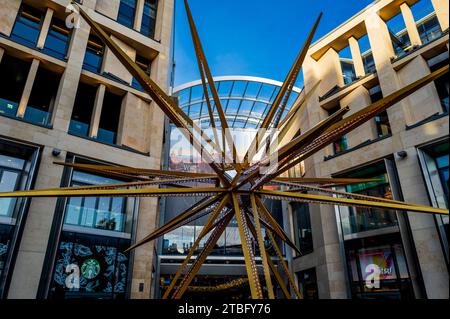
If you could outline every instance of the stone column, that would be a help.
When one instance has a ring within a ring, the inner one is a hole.
[[[82,19],[80,28],[73,30],[70,46],[68,52],[68,59],[65,71],[61,79],[60,84],[55,101],[55,110],[52,115],[53,128],[67,133],[68,130],[78,86],[86,49],[90,32],[90,28],[83,19]]]
[[[409,38],[412,46],[417,45],[422,45],[422,43],[417,27],[414,17],[410,8],[408,4],[407,3],[403,3],[400,7],[401,11],[406,27]]]
[[[431,0],[439,22],[443,31],[447,30],[449,27],[449,2],[446,0]]]
[[[432,82],[403,100],[407,105],[409,112],[405,112],[405,116],[408,115],[406,119],[406,124],[411,125],[416,123],[442,111],[442,108],[439,96],[436,89],[434,82]],[[399,80],[403,87],[408,85],[421,78],[430,74],[430,70],[427,62],[423,57],[419,55],[400,70],[397,72]]]
[[[44,48],[45,43],[51,24],[52,18],[54,13],[54,9],[48,8],[47,9],[44,20],[42,24],[42,25],[39,37],[37,43],[37,48],[42,49]]]
[[[0,22],[1,20],[0,27],[0,33],[7,35],[5,36],[10,36],[12,30],[22,1],[20,0],[0,0]]]
[[[366,28],[368,33],[368,37],[370,42],[380,84],[384,97],[398,90],[402,87],[396,72],[392,67],[391,58],[395,55],[393,46],[389,31],[385,22],[380,18],[376,12],[373,12],[368,15],[365,21]],[[405,118],[412,118],[411,110],[405,104],[403,100],[392,107],[387,111],[391,126],[392,134],[403,132],[406,124]]]
[[[4,53],[4,49],[0,47],[0,63],[1,63]]]
[[[97,137],[100,121],[102,110],[103,104],[106,88],[104,84],[100,84],[97,90],[94,106],[90,124],[89,133],[89,137],[93,138]]]
[[[150,152],[150,127],[151,125],[150,120],[152,117],[152,113],[150,104],[141,99],[129,92],[125,96],[122,103],[121,112],[118,130],[117,144],[129,147],[145,153]]]
[[[117,77],[129,84],[132,82],[132,75],[128,71],[107,46],[105,52],[103,59],[103,64],[102,71],[112,74]],[[135,62],[136,56],[136,50],[113,35],[112,34],[111,39],[118,44],[121,49]]]
[[[27,78],[23,93],[20,101],[16,116],[22,118],[24,117],[25,113],[31,93],[36,76],[39,66],[39,60],[35,59],[33,59]]]
[[[143,17],[145,0],[138,0],[135,14],[134,29],[139,32],[141,31]]]
[[[8,294],[8,299],[36,299],[37,293],[43,269],[43,265],[45,257],[57,199],[55,198],[34,198],[31,202],[18,252],[17,259],[14,266],[11,282]],[[53,147],[44,147],[38,171],[37,179],[35,185],[35,189],[58,188],[60,185],[64,167],[52,164],[55,159],[52,155]],[[64,151],[60,157],[64,159],[66,155]]]
[[[353,36],[349,38],[349,44],[350,48],[356,76],[359,77],[363,77],[366,75],[365,72],[364,65],[358,41],[355,37],[353,37]]]

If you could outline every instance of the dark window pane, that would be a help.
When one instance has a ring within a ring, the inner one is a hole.
[[[44,125],[48,124],[49,118],[53,108],[59,86],[61,76],[44,68],[40,67],[38,70],[33,86],[28,105],[25,112],[24,119],[33,123]]]
[[[90,124],[97,91],[97,87],[96,87],[80,82],[78,88],[73,110],[69,129],[69,133],[81,136],[88,136]]]
[[[313,252],[313,246],[312,231],[310,219],[310,215],[309,208],[307,204],[296,203],[292,203],[292,210],[294,222],[294,229],[296,244],[300,251],[302,255],[308,254]]]
[[[5,53],[0,64],[0,114],[11,116],[16,116],[18,106],[24,89],[31,63],[20,60]]]

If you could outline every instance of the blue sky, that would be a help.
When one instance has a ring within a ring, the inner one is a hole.
[[[229,75],[246,75],[263,77],[283,81],[319,13],[323,11],[324,15],[315,37],[318,39],[370,4],[373,0],[241,0],[190,0],[189,2],[201,39],[208,61],[214,76]],[[176,0],[175,53],[176,68],[175,73],[175,86],[200,78],[186,16],[183,0]]]

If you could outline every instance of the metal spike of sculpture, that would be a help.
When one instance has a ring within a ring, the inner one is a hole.
[[[166,115],[183,133],[194,148],[203,155],[214,174],[204,174],[113,166],[60,163],[56,164],[131,180],[133,182],[120,184],[0,193],[0,198],[11,197],[77,197],[84,196],[107,197],[150,197],[203,196],[201,200],[185,211],[128,249],[135,249],[201,217],[209,216],[207,223],[185,259],[170,285],[164,293],[164,298],[181,298],[205,261],[229,223],[235,218],[238,225],[252,298],[275,298],[272,281],[272,274],[286,298],[302,297],[291,275],[277,242],[278,239],[297,249],[282,228],[264,205],[264,198],[318,204],[376,208],[431,214],[448,214],[448,210],[405,203],[381,198],[334,191],[331,187],[374,181],[370,179],[294,178],[278,177],[284,172],[366,122],[393,105],[448,72],[448,65],[346,118],[347,107],[277,149],[278,162],[272,170],[263,175],[260,169],[267,164],[269,156],[255,164],[251,163],[250,149],[264,140],[258,136],[253,142],[242,163],[237,163],[234,143],[227,131],[222,133],[222,140],[214,133],[214,141],[202,131],[174,102],[158,85],[154,82],[116,45],[99,25],[81,7],[74,3],[78,7],[81,15],[93,30],[137,80]],[[320,19],[319,16],[271,108],[263,122],[262,128],[279,127],[283,135],[299,115],[309,96],[304,97],[288,114],[285,120],[280,120],[282,114]],[[216,123],[209,94],[210,92],[223,130],[228,126],[187,1],[185,1],[186,9],[208,107],[211,123]],[[233,179],[229,176],[223,163],[215,162],[213,156],[207,151],[206,146],[211,147],[226,159],[226,145],[233,151],[231,162],[236,174]],[[262,231],[263,226],[279,260],[279,269],[275,265],[263,240]],[[257,243],[262,259],[263,277],[258,273],[253,242]],[[210,183],[212,187],[198,188],[188,186],[194,182]],[[284,187],[283,191],[268,190],[267,185],[280,185]],[[283,270],[288,280],[289,288],[285,284],[278,270]],[[191,259],[197,251],[202,240],[206,242],[191,264]],[[149,189],[141,187],[164,185],[170,188]],[[308,191],[325,195],[310,195]],[[217,288],[225,289],[235,283]],[[241,285],[246,282],[239,281],[235,285]],[[243,205],[244,201],[250,205]]]

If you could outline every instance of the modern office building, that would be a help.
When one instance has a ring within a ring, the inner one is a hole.
[[[289,204],[293,233],[303,254],[293,258],[293,267],[305,295],[312,298],[449,298],[448,217],[378,210],[299,204]],[[318,40],[310,47],[303,69],[305,87],[304,92],[312,95],[297,123],[304,132],[342,107],[350,106],[351,114],[447,64],[449,55],[449,5],[447,1],[435,0],[408,1],[378,0]],[[378,182],[341,187],[341,190],[445,208],[448,204],[449,118],[449,78],[445,76],[428,85],[304,162],[301,169],[290,171],[291,176],[303,177],[357,177],[378,178]],[[377,276],[381,279],[378,286],[373,279]],[[373,264],[378,265],[374,274]]]
[[[0,191],[54,188],[65,186],[114,183],[118,180],[56,165],[55,161],[68,161],[76,163],[103,163],[160,169],[165,116],[139,85],[83,21],[79,24],[76,15],[67,10],[70,0],[0,0]],[[35,199],[29,200],[0,199],[0,298],[151,298],[154,264],[152,247],[147,246],[131,254],[124,254],[124,249],[153,230],[158,216],[158,201],[154,199],[99,198]],[[77,0],[95,21],[163,88],[168,88],[174,0]],[[75,271],[66,267],[71,264],[79,265],[80,290],[68,290],[65,284],[68,275]]]
[[[235,141],[238,154],[243,157],[248,146],[245,139],[247,133],[252,137],[263,120],[283,83],[267,79],[247,76],[226,76],[214,78],[223,110]],[[206,263],[200,270],[199,274],[189,288],[185,297],[189,299],[199,299],[210,298],[212,291],[217,298],[236,299],[246,299],[250,297],[250,290],[246,281],[247,275],[237,222],[234,218],[216,245]],[[170,283],[207,221],[207,216],[180,228],[166,235],[160,240],[157,252],[157,279],[155,285],[156,297],[160,297]],[[164,155],[164,169],[203,173],[210,172],[209,166],[196,157],[188,142],[183,139],[178,129],[171,123],[167,121],[165,134]],[[204,131],[212,136],[213,132],[209,130],[212,126],[201,81],[195,81],[175,88],[173,94],[177,99],[180,107]],[[161,226],[165,224],[181,212],[187,209],[202,198],[181,197],[176,200],[169,199],[162,201],[160,222]],[[285,205],[280,201],[266,201],[266,203],[277,221],[286,227],[289,219]],[[286,106],[285,115],[290,109],[301,93],[299,88],[294,87]],[[222,285],[234,281],[243,283],[229,289],[220,289]],[[221,127],[217,112],[215,112],[215,124],[217,128]],[[204,247],[202,242],[198,250]],[[259,250],[255,242],[255,251]],[[277,296],[282,297],[281,290]],[[260,264],[261,260],[256,261]]]

